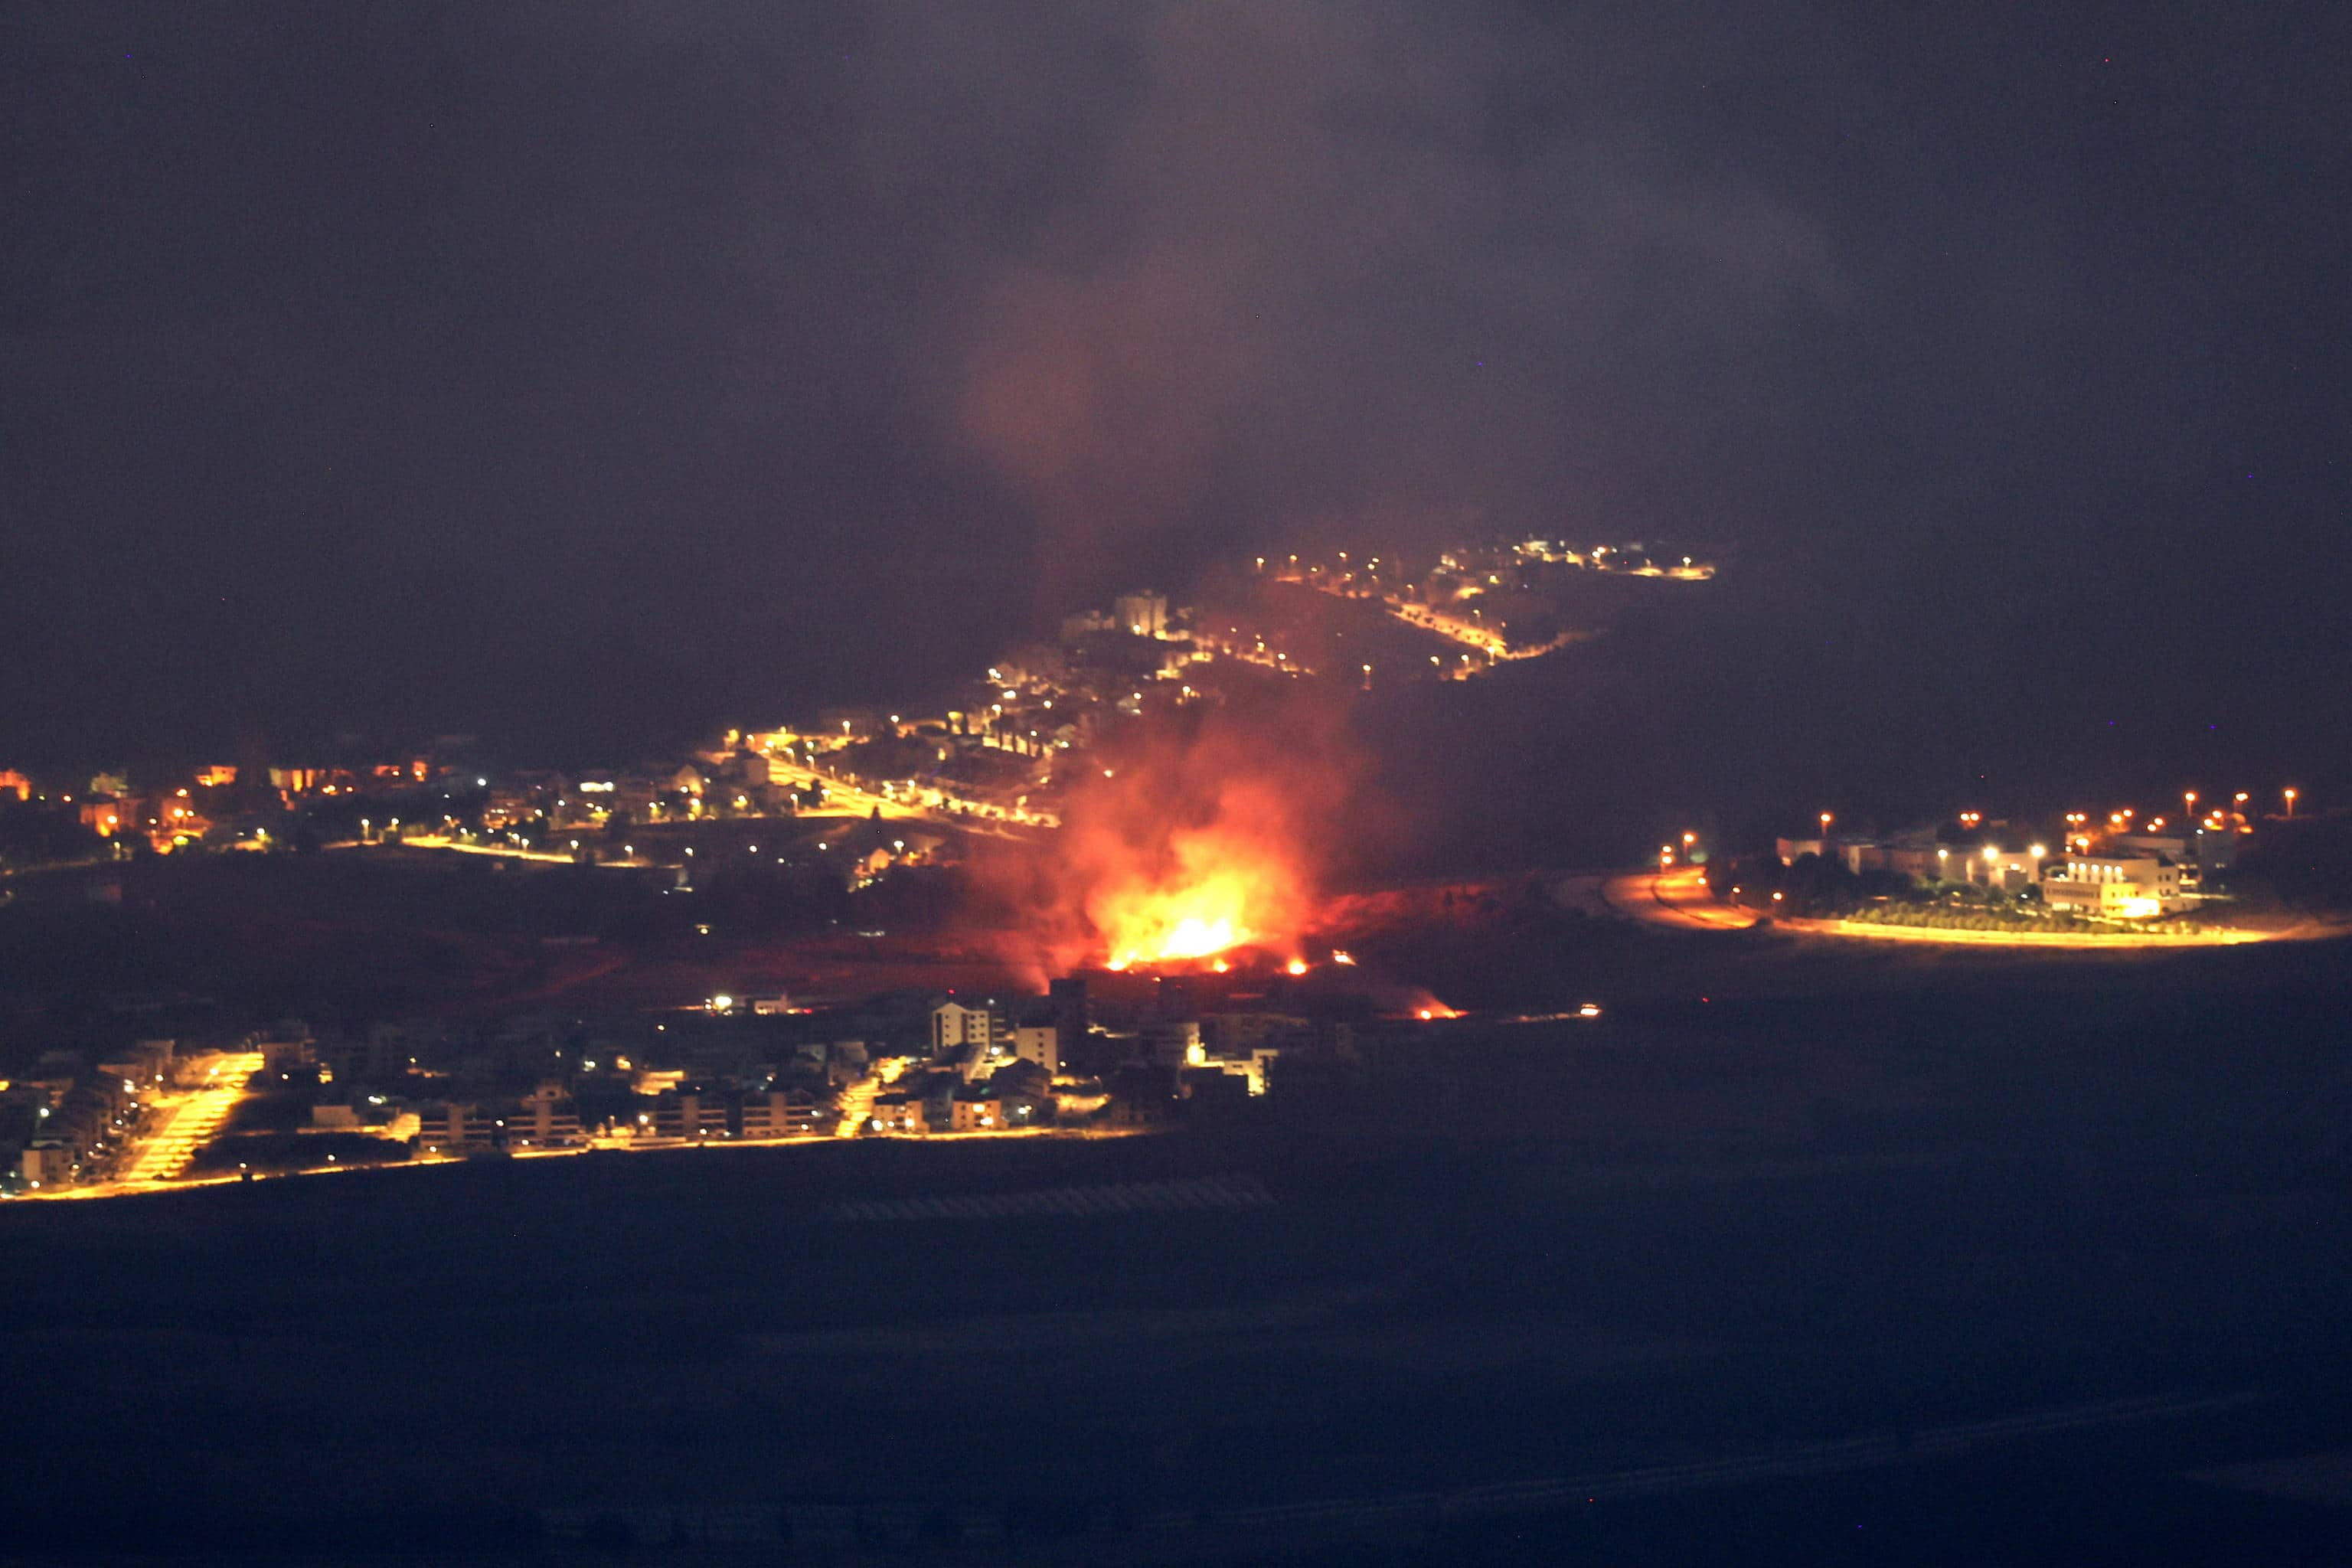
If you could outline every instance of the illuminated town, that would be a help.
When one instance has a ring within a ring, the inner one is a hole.
[[[1142,590],[1066,620],[1059,643],[1011,652],[940,714],[821,710],[804,726],[729,730],[698,752],[633,769],[572,773],[493,769],[471,737],[370,765],[224,762],[135,787],[119,772],[50,795],[20,772],[0,775],[11,884],[76,869],[82,898],[113,901],[139,863],[223,854],[478,858],[496,869],[560,866],[612,879],[654,929],[706,937],[747,894],[825,910],[826,931],[988,862],[991,848],[1046,851],[1064,882],[997,952],[1032,988],[790,994],[737,986],[586,1010],[550,1004],[465,1022],[430,1015],[207,1022],[206,1037],[52,1047],[0,1090],[0,1194],[94,1197],[194,1184],[470,1160],[879,1137],[1111,1136],[1248,1111],[1248,1101],[1358,1059],[1360,1044],[1465,1015],[1337,949],[1285,791],[1257,763],[1203,758],[1157,739],[1249,684],[1456,680],[1606,634],[1606,622],[1563,626],[1559,589],[1585,590],[1592,576],[1704,584],[1712,563],[1539,542],[1447,552],[1419,580],[1376,557],[1251,563],[1254,598],[1205,613]],[[2292,823],[2298,795],[2182,793],[2177,811],[2079,810],[2011,821],[1970,810],[1895,833],[1861,831],[1824,810],[1810,831],[1746,853],[1685,830],[1640,871],[1568,875],[1547,884],[1559,908],[1678,930],[2079,947],[2247,942],[2322,928],[2243,915],[2231,877],[2273,822]],[[1323,595],[1372,618],[1338,628],[1266,612],[1266,595]],[[594,972],[605,939],[588,930],[541,937],[550,953]],[[1380,660],[1342,662],[1384,635]],[[887,931],[858,929],[852,942],[887,946]]]
[[[1073,798],[1085,815],[1055,854],[1076,878],[1013,969],[1052,980],[1034,993],[793,996],[719,990],[632,1009],[538,1008],[466,1025],[430,1016],[257,1020],[198,1041],[142,1037],[116,1052],[60,1045],[0,1089],[0,1194],[94,1197],[184,1184],[454,1161],[884,1136],[1120,1135],[1186,1117],[1240,1114],[1282,1074],[1295,1079],[1354,1060],[1359,1037],[1458,1015],[1410,985],[1345,984],[1353,956],[1311,940],[1317,897],[1276,792],[1214,777],[1215,812],[1171,828],[1159,789],[1192,787],[1201,760],[1153,753],[1164,730],[1254,684],[1454,680],[1604,633],[1606,618],[1561,631],[1559,593],[1593,575],[1704,583],[1712,565],[1655,566],[1638,545],[1576,551],[1538,541],[1445,553],[1417,581],[1374,556],[1357,568],[1252,563],[1250,593],[1207,613],[1141,590],[1065,620],[1059,644],[1015,649],[938,715],[823,709],[801,728],[730,729],[701,751],[635,769],[566,774],[493,768],[477,740],[447,736],[425,753],[359,764],[226,761],[135,786],[119,772],[50,794],[18,772],[0,775],[8,878],[72,877],[85,899],[121,900],[124,868],[205,855],[467,857],[500,868],[562,866],[616,879],[658,928],[708,935],[710,912],[744,887],[841,911],[953,871],[997,841],[1031,848],[1056,838]],[[1361,610],[1353,627],[1298,624],[1278,595],[1310,590]],[[595,959],[602,939],[585,932],[541,938],[557,953]],[[1349,670],[1333,652],[1350,628],[1382,658]],[[1142,757],[1123,782],[1108,758]]]
[[[312,5],[87,0],[10,9],[0,119],[0,1568],[255,1564],[1168,1568],[1168,1564],[2336,1568],[2352,1536],[2352,615],[2345,312],[2347,7],[1461,5],[1418,0]]]

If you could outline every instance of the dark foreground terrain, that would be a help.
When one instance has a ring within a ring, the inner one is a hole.
[[[1700,999],[1660,982],[1598,1024],[1449,1024],[1370,1047],[1362,1073],[1285,1085],[1237,1120],[1116,1141],[857,1144],[572,1158],[284,1180],[140,1199],[0,1208],[10,1441],[0,1472],[0,1560],[210,1560],[1231,1562],[2336,1563],[2352,1547],[2352,1084],[2341,949],[2303,944],[2116,963],[1925,963],[1753,947]],[[842,1218],[841,1202],[1018,1194],[1213,1175],[1254,1178],[1271,1203],[1048,1216]],[[2304,1496],[2276,1496],[2247,1465],[2294,1458]]]

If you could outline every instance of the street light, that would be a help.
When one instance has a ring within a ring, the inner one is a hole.
[[[2298,793],[2294,787],[2287,787],[2284,792],[2286,816],[2292,819]]]

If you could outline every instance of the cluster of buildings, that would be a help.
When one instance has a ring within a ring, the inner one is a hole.
[[[2184,911],[2212,894],[2214,880],[2236,864],[2257,833],[2242,793],[2230,805],[2196,812],[2196,795],[2189,794],[2182,816],[2169,819],[2123,807],[2096,821],[2089,812],[2067,813],[2053,823],[2012,823],[1966,811],[1948,823],[1885,837],[1834,832],[1834,816],[1823,815],[1819,835],[1776,840],[1776,855],[1785,868],[1808,856],[1840,866],[1851,874],[1891,873],[1924,885],[1971,886],[2012,895],[2032,889],[2051,911],[2119,920],[2142,920]]]
[[[131,853],[390,841],[591,860],[677,864],[686,856],[677,830],[707,822],[812,816],[909,824],[860,850],[866,865],[844,867],[852,879],[942,854],[951,842],[932,826],[1057,826],[1055,765],[1093,744],[1104,725],[1203,697],[1184,675],[1213,656],[1187,636],[1188,613],[1154,590],[1118,595],[1108,610],[1069,616],[1057,641],[1014,649],[932,716],[831,707],[793,726],[724,731],[701,749],[630,768],[562,771],[502,769],[484,761],[476,736],[452,735],[385,761],[279,766],[254,739],[237,762],[214,763],[136,787],[121,773],[43,789],[19,772],[0,773],[0,865]]]
[[[872,1115],[877,1131],[903,1133],[982,1131],[1082,1119],[1114,1127],[1148,1126],[1174,1114],[1213,1114],[1269,1093],[1279,1060],[1286,1072],[1310,1074],[1355,1060],[1359,1036],[1371,1016],[1361,997],[1308,1002],[1294,994],[1234,993],[1205,998],[1196,994],[1191,976],[1157,976],[1116,996],[1092,995],[1085,975],[1054,981],[1044,996],[940,1000],[932,1006],[930,1047],[877,1097]]]
[[[256,749],[242,762],[210,763],[150,783],[136,784],[122,771],[100,772],[86,781],[45,789],[19,772],[0,774],[0,863],[126,856],[142,850],[166,855],[198,847],[261,850],[283,847],[304,831],[304,808],[367,798],[410,798],[431,789],[436,800],[453,799],[461,769],[476,785],[487,783],[471,765],[436,753],[352,766],[274,766]],[[436,742],[440,749],[470,745],[473,738],[451,736]]]
[[[777,996],[716,996],[697,1006],[647,1013],[527,1014],[463,1028],[432,1017],[383,1020],[344,1030],[279,1019],[237,1037],[232,1047],[247,1067],[202,1128],[211,1152],[183,1149],[167,1168],[141,1155],[157,1118],[173,1129],[173,1110],[225,1081],[204,1077],[212,1051],[182,1052],[173,1040],[145,1040],[92,1069],[79,1054],[52,1053],[26,1078],[0,1084],[0,1194],[28,1195],[176,1177],[190,1166],[217,1174],[314,1169],[355,1164],[859,1136],[971,1135],[1049,1129],[1118,1132],[1233,1110],[1270,1093],[1277,1074],[1308,1080],[1352,1063],[1371,1011],[1363,998],[1308,996],[1277,976],[1264,989],[1196,996],[1192,977],[1108,976],[1110,994],[1092,994],[1087,975],[1055,982],[1044,995],[885,994],[851,1005],[810,1009]]]
[[[822,815],[1015,828],[1059,826],[1061,772],[1112,726],[1200,702],[1222,701],[1224,683],[1255,670],[1307,676],[1326,652],[1286,647],[1286,632],[1237,608],[1209,622],[1155,589],[1139,588],[1064,619],[1055,640],[1013,648],[932,716],[834,707],[790,727],[728,731],[699,750],[629,768],[566,773],[495,767],[474,735],[448,735],[387,755],[285,764],[247,736],[236,758],[136,785],[120,772],[44,789],[20,772],[2,771],[0,809],[0,866],[131,853],[400,840],[505,852],[627,862],[663,856],[666,830],[714,820]],[[1448,550],[1424,569],[1383,557],[1256,558],[1256,575],[1375,602],[1443,653],[1389,661],[1407,678],[1456,678],[1545,651],[1575,636],[1563,620],[1561,584],[1713,576],[1713,563],[1686,552],[1640,542],[1580,548],[1551,539]],[[924,851],[898,850],[882,863],[940,853],[938,838]]]
[[[433,1100],[419,1103],[414,1147],[422,1155],[447,1158],[488,1152],[558,1152],[585,1148],[595,1142],[665,1147],[708,1142],[765,1142],[832,1134],[839,1127],[840,1112],[835,1096],[824,1087],[800,1082],[786,1089],[774,1076],[758,1082],[633,1089],[625,1101],[606,1100],[602,1114],[584,1113],[577,1086],[557,1079],[543,1079],[526,1094],[503,1100]]]
[[[46,1052],[26,1078],[0,1080],[0,1194],[37,1193],[107,1180],[121,1171],[142,1126],[149,1095],[176,1079],[173,1043],[167,1040],[140,1041],[112,1059],[92,1066],[81,1052]]]
[[[294,1037],[268,1047],[279,1085],[297,1083],[316,1130],[368,1128],[406,1142],[419,1158],[457,1158],[484,1153],[544,1153],[602,1146],[670,1146],[704,1142],[760,1141],[833,1133],[840,1121],[842,1090],[871,1070],[868,1041],[832,1037],[859,1020],[774,1007],[736,1006],[675,1010],[659,1014],[522,1015],[486,1030],[459,1033],[433,1019],[378,1023],[361,1035]]]
[[[1276,581],[1296,583],[1338,596],[1378,600],[1397,620],[1459,646],[1454,655],[1430,655],[1431,674],[1464,679],[1504,661],[1535,658],[1602,628],[1608,610],[1591,590],[1612,580],[1654,579],[1701,582],[1716,575],[1717,564],[1698,552],[1637,541],[1580,549],[1561,539],[1531,539],[1444,551],[1426,567],[1397,558],[1333,552],[1328,556],[1257,557],[1256,572]]]

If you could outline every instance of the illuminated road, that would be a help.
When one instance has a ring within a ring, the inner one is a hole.
[[[1565,878],[1552,888],[1552,898],[1563,907],[1678,930],[1738,931],[1758,923],[1755,913],[1717,902],[1696,867],[1665,871],[1648,870],[1631,873],[1589,873]]]
[[[1685,867],[1668,871],[1644,872],[1612,879],[1603,894],[1611,902],[1641,921],[1683,929],[1733,931],[1753,927],[1758,918],[1753,912],[1718,902],[1697,867]]]
[[[150,1114],[161,1118],[154,1131],[137,1140],[135,1156],[111,1187],[150,1186],[180,1177],[197,1151],[215,1138],[264,1061],[260,1052],[225,1054],[215,1065],[205,1088],[159,1098],[151,1103]]]
[[[874,1073],[844,1089],[840,1096],[841,1117],[835,1133],[841,1138],[853,1138],[860,1134],[870,1117],[875,1100],[884,1085],[895,1081],[908,1064],[906,1058],[891,1058],[877,1061]]]
[[[1503,637],[1478,624],[1411,602],[1382,598],[1389,614],[1406,624],[1435,634],[1496,661],[1534,657],[1551,650],[1551,645],[1515,652]]]
[[[800,765],[771,757],[771,779],[776,784],[797,792],[821,786],[826,793],[826,807],[871,816],[878,811],[881,819],[934,822],[969,831],[1001,832],[1002,824],[1046,828],[1059,826],[1052,815],[1003,807],[986,802],[954,795],[933,785],[919,787],[919,802],[877,794]]]
[[[574,856],[565,852],[530,850],[510,844],[502,846],[495,842],[476,843],[447,836],[417,834],[404,836],[392,842],[413,847],[444,849],[465,853],[480,854],[503,858],[566,865],[574,864]]]
[[[2286,931],[2221,929],[2194,931],[2078,931],[2020,930],[1974,931],[1899,926],[1841,920],[1788,920],[1776,922],[1777,929],[1804,934],[1863,940],[1984,946],[2084,950],[2158,950],[2184,947],[2228,945],[2338,934],[2319,926]]]
[[[1579,639],[1577,635],[1565,633],[1541,645],[1515,647],[1501,634],[1476,618],[1468,618],[1383,592],[1374,596],[1391,616],[1407,625],[1435,635],[1497,663],[1538,658]],[[1349,599],[1357,597],[1337,584],[1304,574],[1285,574],[1276,580],[1298,584],[1336,597]],[[1483,667],[1475,664],[1448,668],[1448,675],[1457,678],[1483,671]]]
[[[773,784],[799,792],[820,786],[826,794],[826,806],[869,816],[878,811],[882,820],[921,818],[927,815],[921,808],[870,792],[830,776],[771,757],[770,776]]]

